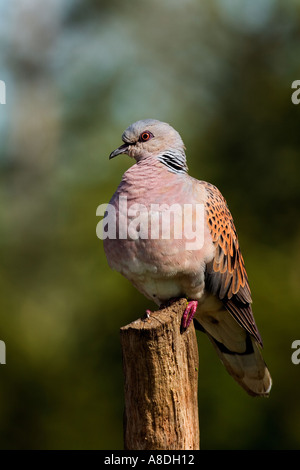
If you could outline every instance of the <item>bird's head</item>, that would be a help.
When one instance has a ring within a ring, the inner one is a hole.
[[[162,163],[166,165],[170,171],[177,173],[187,172],[188,169],[186,163],[185,148],[182,140],[178,132],[172,128],[169,124],[151,119],[137,121],[130,125],[124,132],[122,136],[123,144],[111,153],[109,159],[113,158],[118,155],[122,154],[126,154],[133,158],[138,162],[151,157],[157,158]]]

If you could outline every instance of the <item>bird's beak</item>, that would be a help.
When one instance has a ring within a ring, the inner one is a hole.
[[[120,146],[120,147],[116,149],[110,154],[109,159],[111,159],[117,156],[118,155],[122,154],[126,154],[127,153],[129,144],[127,143],[125,143]]]

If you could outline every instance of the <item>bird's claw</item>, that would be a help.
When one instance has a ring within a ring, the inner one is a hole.
[[[145,314],[142,318],[143,321],[145,321],[149,319],[152,312],[148,309],[145,311]]]

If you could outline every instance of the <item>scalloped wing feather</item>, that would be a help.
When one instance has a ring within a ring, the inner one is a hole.
[[[210,183],[200,182],[205,185],[207,194],[206,207],[207,222],[210,229],[212,240],[216,248],[215,256],[213,260],[207,264],[206,277],[206,286],[209,291],[220,298],[226,308],[241,326],[252,335],[262,347],[262,340],[254,319],[251,306],[252,301],[250,288],[243,258],[240,250],[237,233],[234,224],[232,216],[228,208],[226,201],[218,189]]]

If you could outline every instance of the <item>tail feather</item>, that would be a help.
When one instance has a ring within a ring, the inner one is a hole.
[[[238,323],[227,310],[221,309],[217,311],[201,312],[196,318],[201,328],[207,335],[214,346],[219,357],[229,373],[239,384],[243,388],[252,396],[268,396],[272,386],[272,380],[268,369],[263,359],[261,352],[261,347],[255,338]]]
[[[221,343],[214,339],[211,335],[207,333],[208,336],[214,346],[219,357],[229,373],[250,396],[268,396],[272,386],[272,380],[268,369],[262,357],[259,346],[254,338],[247,334],[247,345],[245,353],[235,353],[229,350]]]

